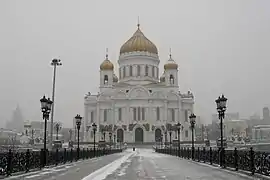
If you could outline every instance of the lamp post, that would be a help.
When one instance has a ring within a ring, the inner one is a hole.
[[[190,119],[190,127],[192,131],[192,159],[194,159],[194,149],[195,151],[194,146],[194,131],[196,120],[196,115],[192,113],[189,117]]]
[[[92,125],[94,135],[94,158],[96,153],[95,152],[96,151],[95,149],[95,145],[96,141],[95,143],[96,140],[95,139],[96,135],[95,137],[96,134],[97,126],[94,122]]]
[[[51,61],[51,65],[54,67],[53,74],[53,83],[52,98],[53,103],[55,100],[55,88],[56,72],[56,68],[57,66],[61,66],[62,64],[60,59],[54,59]],[[53,135],[53,126],[54,110],[54,104],[52,104],[51,111],[51,127],[50,142],[49,140],[50,144],[50,147],[52,147]]]
[[[177,130],[178,134],[178,155],[180,158],[180,130],[182,125],[178,122],[176,125]]]
[[[164,134],[165,136],[165,147],[167,147],[167,129]]]
[[[43,166],[47,165],[46,164],[46,136],[47,126],[47,122],[49,119],[49,115],[51,111],[51,106],[52,108],[53,101],[50,100],[50,98],[47,99],[44,94],[43,98],[40,99],[41,106],[41,110],[43,114],[43,120],[45,121],[44,126],[44,140],[43,157]]]
[[[111,151],[111,146],[112,136],[112,132],[109,132],[109,137],[110,145],[110,149]]]
[[[104,142],[106,142],[105,139],[106,133],[107,132],[103,131],[103,136]]]
[[[81,123],[82,118],[78,113],[75,117],[77,128],[77,134],[78,132],[77,137],[77,144],[78,142],[77,147],[77,161],[79,158],[79,150],[80,152],[79,144],[80,143],[79,139],[80,141],[79,137],[80,133],[79,135]]]
[[[32,129],[31,132],[32,137],[31,135],[32,138],[32,145],[34,145],[34,131],[36,130]]]
[[[170,128],[169,132],[169,136],[170,146],[171,148],[172,142],[171,140],[173,139],[171,139],[172,135],[172,132]]]
[[[220,164],[221,168],[223,166],[224,154],[223,137],[223,120],[225,116],[226,107],[227,99],[224,95],[222,95],[216,99],[217,111],[219,116],[220,122],[220,139],[221,137],[220,141],[221,145],[219,146],[221,147],[220,152]]]
[[[60,123],[56,123],[55,125],[56,133],[56,140],[58,140],[58,135],[59,131],[61,128],[61,127]]]
[[[115,149],[116,141],[116,134],[114,134],[114,147]]]

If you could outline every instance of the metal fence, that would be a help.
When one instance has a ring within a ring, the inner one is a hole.
[[[46,163],[43,162],[44,160],[44,154],[43,150],[39,151],[30,151],[29,149],[25,152],[13,152],[11,149],[7,152],[0,152],[0,177],[9,176],[13,174],[23,173],[24,172],[28,172],[31,170],[38,170],[43,168],[45,163],[47,167],[49,166],[56,166],[59,164],[64,164],[70,162],[87,159],[98,157],[110,154],[122,152],[123,149],[116,149],[112,148],[104,149],[106,148],[101,149],[97,148],[95,150],[86,148],[88,149],[83,149],[79,150],[79,157],[77,149],[73,150],[73,149],[66,150],[66,149],[51,151],[46,151]]]
[[[238,151],[236,147],[234,150],[225,150],[225,156],[223,159],[223,168],[229,167],[236,171],[241,170],[250,172],[253,176],[256,173],[261,174],[266,176],[270,176],[270,152],[259,152],[255,151],[251,148],[248,150],[239,150]],[[199,148],[195,149],[194,153],[194,157],[193,161],[194,161],[212,164],[219,164],[220,158],[219,159],[220,150],[216,149],[212,149],[211,146],[209,149],[203,148]],[[155,152],[177,156],[187,159],[192,159],[192,153],[191,148],[181,148],[180,151],[176,148],[155,148]]]

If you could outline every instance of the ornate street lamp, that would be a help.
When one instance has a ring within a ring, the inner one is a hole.
[[[75,117],[77,128],[77,133],[78,131],[77,138],[77,144],[78,142],[77,147],[77,161],[79,158],[79,150],[80,152],[79,144],[80,143],[79,139],[80,141],[79,137],[80,133],[79,135],[81,123],[82,118],[78,113]]]
[[[110,144],[110,150],[111,148],[112,136],[112,132],[109,132],[109,136]]]
[[[182,126],[179,122],[176,124],[176,128],[178,133],[178,155],[180,158],[180,130]]]
[[[59,131],[61,128],[61,124],[60,123],[56,123],[55,125],[56,133],[56,140],[58,140],[58,135]]]
[[[49,97],[48,100],[44,95],[42,99],[40,99],[41,106],[41,110],[43,114],[43,120],[45,120],[44,127],[44,145],[43,152],[44,150],[43,155],[43,166],[47,165],[46,164],[46,136],[47,126],[47,122],[49,119],[49,115],[51,111],[51,106],[52,108],[53,101],[51,101]]]
[[[96,152],[95,147],[96,140],[95,140],[97,128],[97,126],[94,122],[92,125],[94,136],[94,157],[95,155],[95,150]]]
[[[224,155],[223,138],[223,120],[225,116],[226,107],[227,99],[224,95],[222,95],[216,99],[217,111],[219,116],[220,122],[220,140],[221,146],[220,144],[221,149],[220,154],[220,166],[223,166]]]
[[[196,120],[196,115],[193,113],[189,116],[190,120],[190,127],[192,131],[192,159],[194,159],[194,149],[195,151],[194,146],[194,131]]]

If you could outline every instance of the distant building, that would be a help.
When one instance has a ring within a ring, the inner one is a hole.
[[[264,107],[263,110],[263,119],[266,123],[266,121],[270,121],[270,112],[268,107]]]
[[[0,145],[5,144],[10,144],[8,145],[14,144],[18,144],[19,142],[19,141],[21,134],[18,133],[14,131],[7,129],[1,128],[0,131]]]
[[[233,137],[239,137],[243,138],[247,137],[248,124],[247,123],[245,120],[232,120],[224,122],[224,137],[228,138],[226,139],[231,139]]]
[[[209,139],[211,140],[215,140],[219,138],[220,136],[220,121],[218,117],[218,114],[213,114],[212,117],[212,123],[211,128],[209,134]],[[240,119],[240,116],[238,112],[234,112],[236,113],[225,113],[225,117],[223,121],[225,123],[227,121],[235,120],[236,119]],[[225,129],[222,129],[224,130],[223,135],[225,131]]]
[[[6,123],[6,128],[12,130],[16,131],[17,132],[23,132],[24,128],[24,120],[21,110],[19,106],[17,106],[15,110],[13,112],[11,120]]]
[[[263,141],[269,142],[270,140],[270,125],[256,125],[258,126],[254,126],[252,130],[252,140],[256,142]]]
[[[24,130],[23,131],[25,135],[27,131],[28,132],[27,135],[28,136],[32,137],[32,129],[33,131],[33,136],[35,139],[38,138],[44,139],[44,135],[45,121],[29,121],[26,123],[30,125],[24,126]],[[47,129],[46,134],[47,132],[47,138],[50,137],[51,127],[51,123],[49,120],[47,123]],[[56,131],[57,130],[53,129],[53,140],[57,139],[56,138]],[[58,136],[59,139],[62,139],[62,136],[61,131],[60,129]],[[54,122],[54,126],[53,126],[54,128],[56,123],[60,123],[61,124],[60,122]]]

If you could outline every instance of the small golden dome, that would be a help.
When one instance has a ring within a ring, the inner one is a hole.
[[[147,52],[155,54],[158,54],[158,51],[156,46],[147,38],[144,35],[140,29],[138,23],[138,28],[137,30],[130,39],[123,44],[120,50],[120,54],[139,51]]]
[[[170,54],[170,58],[164,66],[164,70],[177,69],[178,69],[178,65],[171,57],[171,56]]]
[[[108,60],[108,55],[106,55],[106,59],[102,62],[100,66],[100,70],[113,70],[114,69],[114,65],[112,64],[110,60]]]
[[[113,82],[118,82],[118,78],[114,73],[113,76]]]
[[[165,73],[163,72],[162,76],[160,78],[160,82],[165,82]]]

